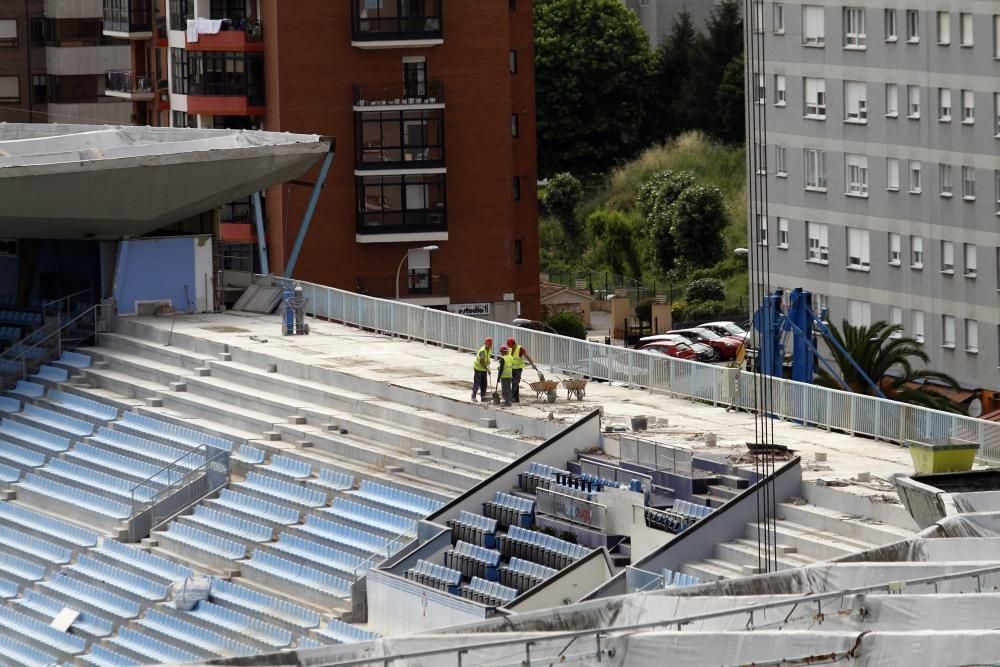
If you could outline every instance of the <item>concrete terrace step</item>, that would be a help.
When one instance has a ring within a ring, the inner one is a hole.
[[[866,520],[837,510],[812,504],[798,505],[785,502],[779,503],[777,513],[779,517],[878,546],[888,544],[912,537],[914,532],[888,524]]]
[[[874,548],[875,545],[852,538],[791,521],[779,519],[771,528],[776,532],[778,543],[794,547],[802,555],[818,561],[824,561]],[[748,539],[757,540],[757,523],[747,524],[746,535]],[[764,530],[763,523],[760,531]]]
[[[714,554],[718,558],[741,568],[748,566],[753,567],[758,566],[760,559],[755,535],[753,539],[739,539],[729,542],[716,544]],[[779,541],[778,548],[777,563],[778,569],[791,569],[814,563],[816,560],[797,553],[783,552],[783,546],[795,549],[789,545],[782,545]]]
[[[707,558],[705,559],[684,564],[681,568],[682,573],[691,575],[700,578],[702,582],[714,581],[720,579],[733,578],[743,576],[747,573],[742,568],[724,560],[713,558]]]
[[[168,346],[119,333],[109,333],[100,335],[99,342],[100,348],[114,350],[143,357],[152,361],[174,366],[179,366],[189,370],[204,366],[207,361],[218,358],[211,355],[198,353],[181,346],[173,345]]]

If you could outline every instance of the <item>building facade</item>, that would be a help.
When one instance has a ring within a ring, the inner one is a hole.
[[[722,0],[623,0],[625,6],[637,15],[643,28],[649,36],[652,48],[656,48],[662,40],[668,36],[672,29],[675,18],[684,10],[691,14],[692,22],[697,30],[704,31],[706,23],[714,9],[720,4]]]
[[[1000,113],[1000,10],[991,3],[940,1],[847,5],[830,2],[763,2],[755,4],[755,27],[765,42],[766,62],[750,104],[767,105],[766,172],[749,176],[767,181],[768,216],[751,222],[768,246],[772,286],[802,287],[819,295],[818,304],[829,306],[832,321],[865,324],[881,320],[902,325],[904,333],[922,342],[933,366],[974,387],[997,388],[1000,384]]]
[[[293,275],[298,278],[380,297],[395,297],[398,268],[400,298],[433,307],[518,301],[526,317],[537,317],[539,309],[532,3],[528,0],[471,4],[454,0],[295,0],[167,0],[154,11],[155,36],[133,31],[132,69],[120,75],[123,91],[136,105],[136,114],[160,125],[265,129],[314,133],[336,137],[337,152]],[[266,229],[271,271],[281,274],[288,260],[312,191],[313,177],[266,192]],[[251,223],[250,202],[235,202],[222,222]],[[105,0],[105,12],[123,5],[128,14],[155,4],[130,0]],[[228,226],[220,233],[250,239],[248,226]],[[432,246],[435,250],[415,253],[400,265],[410,249]]]

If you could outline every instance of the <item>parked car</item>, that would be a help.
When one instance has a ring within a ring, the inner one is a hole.
[[[668,340],[662,341],[653,341],[640,346],[638,350],[643,351],[660,353],[674,358],[685,359],[697,359],[698,355],[689,343],[680,341]]]
[[[684,343],[690,347],[696,356],[696,360],[706,362],[715,360],[717,356],[715,351],[711,346],[690,340],[682,336],[674,334],[659,334],[641,338],[639,342],[639,349],[652,343],[667,342],[679,342]]]
[[[674,330],[667,333],[680,335],[689,340],[706,344],[712,347],[716,354],[715,360],[728,360],[734,358],[743,342],[741,338],[730,336],[721,336],[708,329],[697,327],[694,328]]]
[[[722,336],[733,336],[745,339],[749,333],[747,330],[733,322],[729,321],[719,321],[702,324],[699,328],[708,329]]]

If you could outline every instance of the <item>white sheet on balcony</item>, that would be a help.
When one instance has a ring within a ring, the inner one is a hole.
[[[216,34],[220,32],[222,24],[222,19],[209,19],[200,17],[195,19],[188,19],[186,29],[186,39],[188,43],[198,43],[200,34]]]

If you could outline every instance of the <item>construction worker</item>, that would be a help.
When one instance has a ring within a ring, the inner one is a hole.
[[[514,360],[510,350],[505,344],[500,347],[499,367],[498,372],[500,380],[503,403],[504,406],[512,406],[511,388],[512,388]]]
[[[506,345],[510,349],[513,360],[512,395],[512,401],[519,404],[519,387],[522,373],[525,366],[525,359],[535,368],[535,363],[525,348],[516,343],[515,338],[511,337],[507,339]]]
[[[477,388],[480,391],[482,403],[487,401],[487,390],[489,370],[492,353],[493,338],[486,337],[483,345],[476,354],[473,367],[474,369],[474,380],[472,392],[472,401],[476,401]]]

